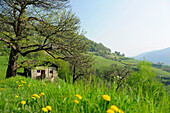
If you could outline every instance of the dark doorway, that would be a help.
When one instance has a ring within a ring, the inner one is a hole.
[[[41,70],[41,79],[45,78],[45,70]]]

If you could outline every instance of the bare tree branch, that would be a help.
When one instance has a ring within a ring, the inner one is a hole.
[[[46,47],[48,48],[41,47],[31,50],[29,50],[23,53],[21,52],[20,54],[24,56],[25,56],[30,53],[35,52],[42,50],[51,50],[53,48],[51,47]]]
[[[8,44],[15,50],[16,50],[16,46],[14,45],[12,44],[14,43],[12,43],[8,40],[4,38],[0,38],[0,41],[3,41]]]

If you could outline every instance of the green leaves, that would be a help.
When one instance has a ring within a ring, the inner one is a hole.
[[[132,89],[135,93],[139,93],[138,92],[140,88],[142,92],[141,92],[144,96],[145,98],[146,94],[150,98],[154,96],[154,97],[158,97],[154,99],[157,99],[162,98],[164,90],[163,85],[156,77],[157,77],[156,73],[152,70],[151,65],[151,63],[150,63],[145,60],[143,61],[141,61],[138,66],[139,72],[132,72],[130,76],[128,78],[127,83],[130,87],[131,86]]]

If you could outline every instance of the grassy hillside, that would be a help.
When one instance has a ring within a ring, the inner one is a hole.
[[[110,66],[112,64],[119,64],[117,61],[106,59],[100,56],[94,56],[95,60],[95,66],[97,69],[101,69],[101,68]]]
[[[21,112],[24,113],[41,113],[45,112],[56,113],[106,113],[104,112],[111,113],[107,110],[115,110],[115,113],[144,113],[142,112],[148,113],[152,112],[153,113],[168,113],[169,103],[167,96],[163,96],[159,101],[152,98],[147,98],[143,99],[141,90],[136,94],[125,89],[122,89],[121,92],[115,92],[116,84],[107,84],[107,85],[102,82],[100,88],[96,81],[95,84],[84,85],[82,80],[81,83],[72,85],[64,82],[58,78],[57,82],[53,83],[42,81],[34,80],[27,78],[17,76],[4,80],[0,80],[0,112],[3,113]],[[108,88],[109,85],[109,90]]]
[[[0,80],[4,79],[5,77],[6,72],[7,68],[7,67],[8,63],[7,65],[8,61],[8,57],[4,56],[0,56]]]
[[[95,58],[95,67],[96,69],[100,69],[102,71],[107,68],[112,64],[124,65],[128,65],[132,67],[133,68],[137,68],[137,64],[138,65],[140,61],[138,60],[136,60],[132,58],[128,58],[124,57],[125,58],[120,61],[111,60],[104,58],[100,56],[94,56]],[[170,73],[161,69],[160,69],[153,67],[152,66],[152,70],[156,72],[157,76],[161,79],[161,81],[167,85],[170,85]]]

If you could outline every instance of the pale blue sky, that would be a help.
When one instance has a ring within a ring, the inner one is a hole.
[[[87,31],[85,36],[90,39],[96,42],[100,42],[104,44],[104,45],[112,50],[112,52],[119,51],[123,53],[127,56],[134,56],[144,52],[165,48],[170,47],[170,0],[71,0],[72,9],[75,14],[79,17],[81,21],[81,25],[83,30]]]

